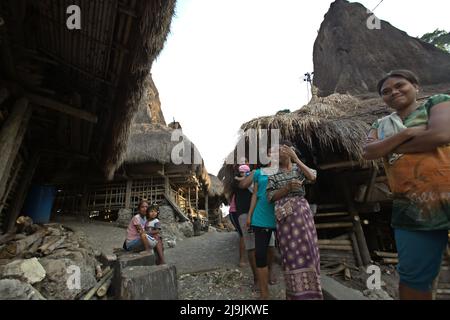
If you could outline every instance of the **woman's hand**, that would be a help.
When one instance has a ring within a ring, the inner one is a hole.
[[[291,192],[296,192],[300,190],[303,185],[303,181],[297,180],[299,179],[295,179],[291,181],[287,184],[288,191]]]
[[[292,148],[285,145],[281,146],[281,152],[282,152],[289,156],[292,162],[294,162],[294,163],[299,160],[295,152]]]
[[[246,224],[246,228],[249,229],[251,225],[251,217],[249,214],[247,217]]]

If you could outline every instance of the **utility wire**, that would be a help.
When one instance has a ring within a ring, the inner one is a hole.
[[[382,4],[384,0],[381,0],[378,4],[372,11],[373,12]]]

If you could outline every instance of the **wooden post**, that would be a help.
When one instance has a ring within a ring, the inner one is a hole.
[[[209,195],[207,191],[205,193],[205,208],[206,214],[209,220]]]
[[[130,209],[131,207],[131,197],[132,185],[133,181],[131,180],[127,180],[126,188],[125,201],[125,208]]]
[[[191,209],[191,188],[192,187],[188,186],[188,209]]]
[[[195,205],[196,211],[200,210],[198,209],[199,199],[199,190],[198,185],[196,185],[196,189],[195,192],[196,190],[195,197],[196,195],[195,201]]]
[[[15,200],[11,208],[7,221],[7,232],[13,231],[15,224],[15,222],[19,215],[25,201],[27,193],[31,184],[34,174],[39,162],[40,156],[37,152],[30,157],[30,161],[27,164],[23,176],[24,177],[20,184],[15,197]]]
[[[169,196],[172,196],[170,190],[170,185],[169,178],[166,176],[164,177],[165,181],[165,194]]]
[[[84,218],[86,217],[88,221],[89,220],[88,205],[88,188],[87,184],[84,184],[83,187],[82,193],[81,206],[80,206],[82,222],[84,222]]]
[[[378,172],[378,168],[376,167],[375,166],[372,170],[372,174],[367,186],[366,191],[364,198],[364,202],[365,204],[372,193],[375,185]]]
[[[16,158],[25,135],[29,120],[31,116],[31,108],[29,107],[28,100],[24,98],[20,98],[15,104],[12,112],[5,122],[1,129],[0,134],[0,198],[3,196],[9,176],[13,163]]]
[[[16,68],[14,61],[14,56],[12,52],[11,47],[8,36],[8,33],[6,29],[6,24],[4,19],[0,15],[0,56],[3,68],[6,76],[10,79],[17,79],[17,75]]]
[[[353,222],[353,226],[355,234],[357,240],[361,255],[362,262],[364,266],[371,264],[371,259],[369,250],[366,241],[362,227],[360,222],[360,218],[353,201],[349,186],[342,182],[343,189],[345,198],[347,202],[349,212],[352,218]],[[347,180],[342,180],[345,181]]]

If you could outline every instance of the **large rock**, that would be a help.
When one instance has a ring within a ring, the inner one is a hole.
[[[118,213],[118,219],[115,221],[122,227],[128,227],[132,217],[132,213],[133,213],[131,209],[120,209]]]
[[[192,237],[194,236],[194,232],[193,225],[190,221],[185,221],[187,222],[178,223],[177,226],[180,232],[186,237]]]
[[[170,206],[166,205],[164,205],[159,207],[159,219],[163,224],[170,223],[175,223],[176,221],[174,210]]]
[[[47,275],[45,279],[35,286],[47,299],[55,299],[70,300],[75,299],[81,296],[93,287],[96,283],[95,273],[95,268],[98,263],[95,257],[95,254],[91,244],[83,233],[69,233],[65,243],[66,248],[62,248],[55,250],[52,254],[38,260],[44,268]],[[74,284],[73,277],[78,267],[80,274],[80,288],[73,287],[69,284]]]
[[[174,300],[178,299],[177,279],[175,266],[163,265],[158,266],[144,267],[143,266],[126,268],[122,273],[121,277],[119,297],[122,300]]]
[[[337,0],[331,6],[322,24],[314,46],[313,58],[314,62],[314,84],[319,90],[319,96],[327,96],[335,92],[357,94],[371,92],[375,92],[377,82],[386,73],[395,69],[409,69],[417,73],[423,85],[450,82],[450,55],[430,44],[409,36],[404,32],[394,27],[387,22],[381,20],[381,29],[368,29],[367,22],[370,16],[365,7],[358,3],[350,3],[344,0]]]
[[[95,268],[85,262],[64,258],[55,259],[47,258],[41,258],[40,262],[46,271],[47,276],[43,281],[36,285],[39,290],[47,299],[66,300],[72,300],[78,298],[96,285]],[[79,287],[77,287],[77,281],[73,278],[76,273],[79,267]]]
[[[133,124],[157,124],[166,125],[165,119],[161,108],[161,104],[159,96],[159,93],[153,80],[151,74],[145,79],[143,87],[147,89],[142,99],[137,112],[133,120]]]
[[[0,282],[0,300],[45,300],[45,298],[33,287],[29,283],[22,282],[16,279],[2,279]]]
[[[2,278],[10,278],[19,279],[29,284],[34,284],[43,280],[46,276],[46,272],[42,265],[41,265],[36,257],[31,259],[21,260],[17,260],[10,263],[0,269],[0,273],[2,276]]]

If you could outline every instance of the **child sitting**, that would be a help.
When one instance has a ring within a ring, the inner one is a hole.
[[[147,210],[147,221],[145,225],[145,231],[148,235],[152,237],[157,241],[157,244],[154,249],[157,257],[156,265],[165,264],[163,243],[161,233],[161,224],[158,218],[159,212],[159,208],[155,205],[151,205]]]

